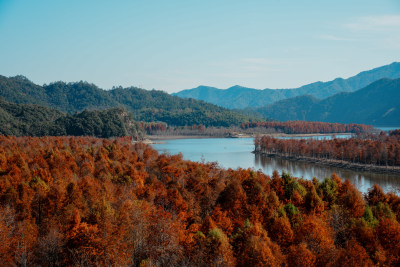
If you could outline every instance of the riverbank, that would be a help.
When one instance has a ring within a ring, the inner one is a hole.
[[[292,161],[298,161],[310,163],[332,167],[343,168],[358,171],[379,173],[383,173],[400,174],[400,167],[396,166],[383,166],[366,164],[354,163],[345,161],[329,159],[316,158],[312,157],[300,156],[291,156],[283,154],[277,153],[267,153],[257,152],[253,151],[253,153],[272,158],[279,158]]]
[[[152,141],[163,140],[186,139],[193,139],[226,138],[254,138],[257,136],[262,136],[264,135],[274,137],[289,137],[287,138],[296,137],[302,137],[333,136],[345,135],[349,135],[352,133],[328,133],[300,134],[295,134],[275,133],[271,133],[267,134],[251,134],[229,135],[223,135],[225,136],[217,135],[147,135],[148,139]]]

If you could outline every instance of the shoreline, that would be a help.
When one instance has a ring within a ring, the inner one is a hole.
[[[400,174],[400,166],[386,166],[372,165],[356,163],[345,161],[329,159],[324,159],[311,157],[299,156],[291,156],[285,155],[278,153],[273,153],[257,152],[253,151],[254,154],[268,157],[273,158],[279,158],[292,161],[298,161],[316,164],[325,166],[341,168],[357,171],[369,172],[380,173]]]
[[[243,136],[223,136],[201,135],[148,135],[147,138],[151,141],[163,140],[186,139],[200,139],[223,138],[255,138],[256,136],[260,136],[283,137],[301,137],[324,136],[331,136],[336,135],[334,136],[343,135],[350,135],[353,133],[323,133],[301,134],[295,134],[275,133],[272,133],[268,134],[243,134]]]

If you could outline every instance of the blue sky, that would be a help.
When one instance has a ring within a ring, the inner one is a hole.
[[[147,89],[156,89],[172,92],[204,85],[226,88],[237,84],[254,88],[291,88],[317,81],[325,81],[340,77],[349,77],[366,70],[400,60],[400,0],[346,0],[324,1],[290,0],[238,1],[211,0],[157,1],[146,0],[116,1],[75,1],[39,1],[0,0],[0,74],[5,76],[24,75],[34,82],[40,84],[61,80],[66,82],[84,80],[97,84],[101,88],[108,89],[114,86],[137,86]]]

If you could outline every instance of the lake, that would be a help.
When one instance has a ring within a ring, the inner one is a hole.
[[[362,172],[326,166],[320,166],[315,164],[265,157],[251,153],[254,149],[253,138],[212,138],[208,139],[187,139],[159,140],[166,143],[152,145],[158,152],[163,153],[175,154],[182,153],[184,159],[194,161],[217,162],[221,167],[234,169],[241,168],[252,168],[256,170],[261,169],[266,175],[272,175],[273,170],[283,171],[287,172],[296,177],[302,177],[306,179],[311,179],[315,177],[321,180],[335,172],[342,178],[349,179],[361,192],[365,192],[375,183],[381,186],[386,192],[400,188],[400,175],[386,174],[378,174],[366,172]],[[330,138],[330,136],[321,136],[317,138]],[[349,137],[347,136],[337,136],[337,138],[342,137]]]

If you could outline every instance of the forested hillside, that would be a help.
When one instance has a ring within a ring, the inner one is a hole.
[[[78,136],[117,137],[126,136],[131,136],[137,139],[144,138],[144,132],[138,123],[135,122],[130,114],[125,110],[121,108],[115,108],[99,111],[85,111],[73,115],[65,114],[55,109],[33,104],[17,104],[8,102],[0,97],[0,135],[31,136],[61,136],[65,135]]]
[[[323,99],[340,92],[354,92],[380,79],[385,78],[395,79],[400,78],[400,62],[394,62],[394,63],[380,67],[367,71],[362,72],[352,77],[346,79],[338,78],[328,82],[317,82],[293,89],[268,89],[260,90],[238,86],[234,86],[227,89],[219,89],[214,87],[202,86],[192,89],[184,90],[174,94],[183,98],[192,98],[205,101],[211,103],[224,107],[232,109],[236,108],[238,109],[262,107],[275,102],[281,100],[298,96],[309,95],[319,99]]]
[[[243,115],[233,111],[200,101],[189,99],[184,99],[170,95],[161,91],[152,90],[150,91],[133,87],[127,88],[118,87],[111,90],[103,90],[92,84],[85,82],[67,83],[61,82],[57,82],[41,86],[36,85],[23,76],[9,77],[0,76],[0,95],[10,102],[19,103],[39,104],[54,108],[64,112],[74,113],[83,111],[85,109],[91,110],[96,109],[102,109],[114,107],[122,107],[133,113],[135,121],[143,121],[150,122],[159,121],[164,122],[170,125],[183,126],[187,125],[224,126],[236,125],[251,120],[250,116]]]
[[[223,170],[214,163],[199,163],[182,160],[182,156],[160,155],[148,145],[132,144],[128,138],[111,141],[106,139],[64,137],[21,138],[0,136],[0,262],[5,266],[23,265],[34,266],[371,266],[398,266],[400,262],[400,197],[392,193],[386,194],[376,185],[364,197],[354,186],[334,175],[322,181],[298,179],[284,173],[280,176],[276,171],[271,177],[253,170]]]
[[[340,93],[323,100],[318,100],[311,96],[307,96],[297,97],[280,101],[262,108],[255,109],[257,112],[269,118],[282,121],[291,120],[323,121],[326,122],[351,123],[357,123],[377,125],[391,125],[396,126],[400,125],[400,79],[390,80],[392,79],[381,79],[358,91],[351,93]]]

